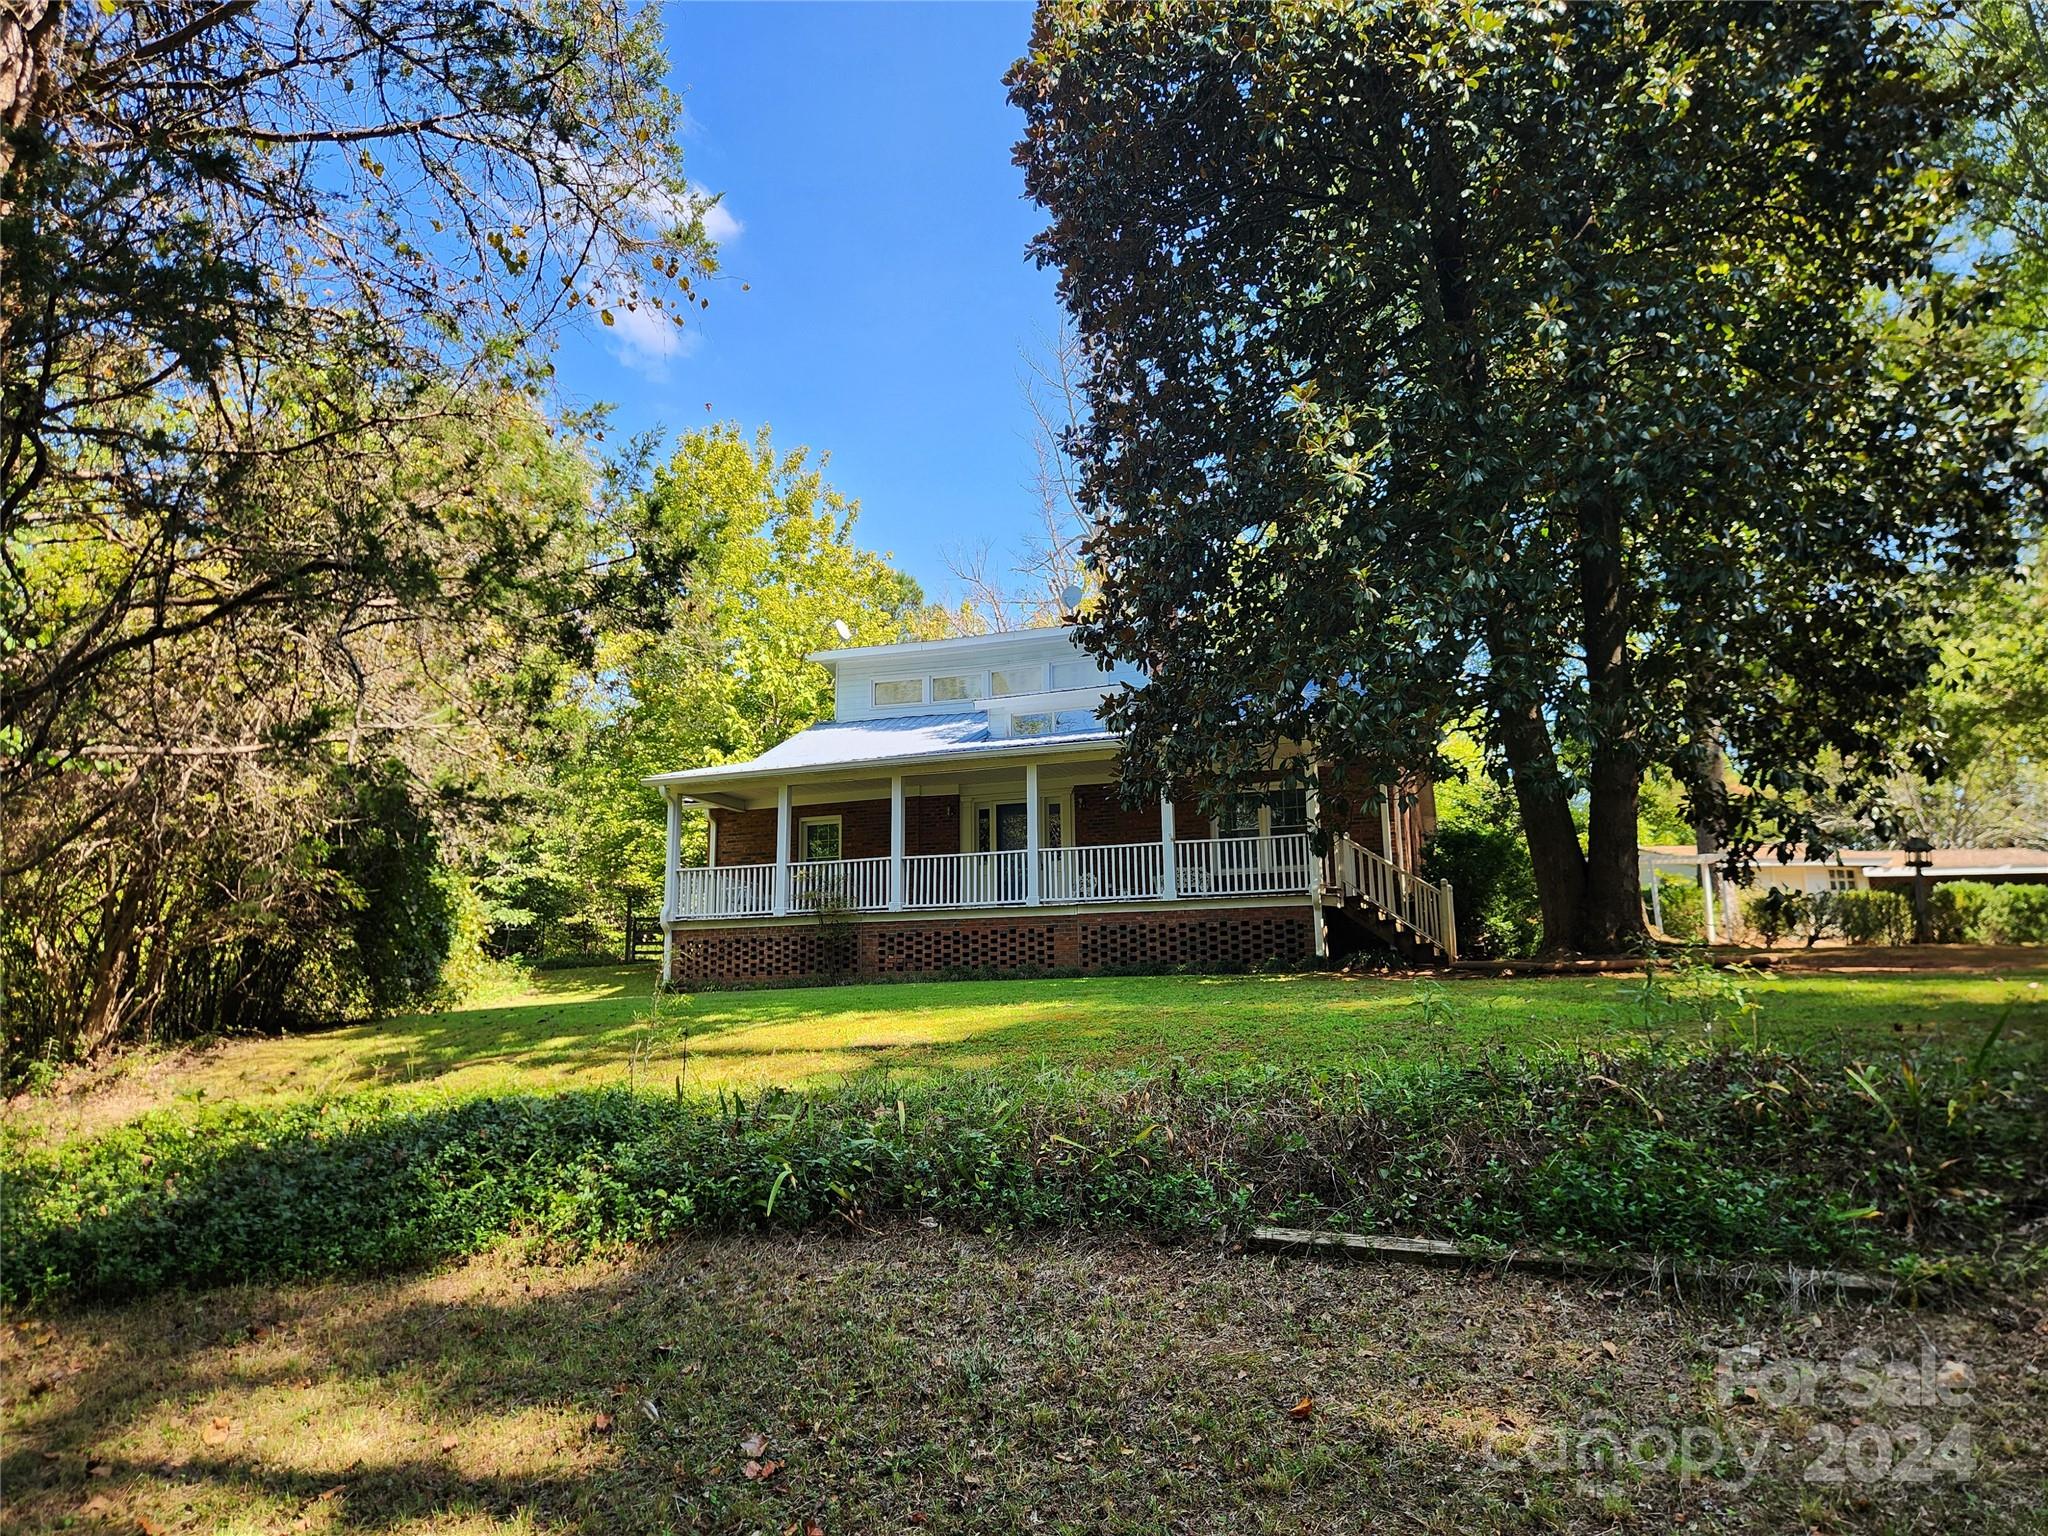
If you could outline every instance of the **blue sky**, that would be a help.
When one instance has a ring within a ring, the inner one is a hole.
[[[672,86],[684,95],[691,123],[684,150],[690,178],[725,197],[711,231],[721,236],[723,272],[695,329],[667,356],[618,331],[569,338],[557,360],[562,396],[571,403],[613,402],[619,429],[680,431],[714,419],[772,426],[777,446],[830,450],[829,479],[862,504],[858,535],[941,596],[949,589],[942,550],[992,539],[1000,556],[1019,542],[1031,526],[1029,418],[1019,384],[1026,350],[1041,349],[1059,322],[1052,275],[1029,264],[1023,247],[1044,222],[1009,157],[1023,120],[1007,103],[1000,78],[1028,41],[1028,4],[715,4],[665,7]]]

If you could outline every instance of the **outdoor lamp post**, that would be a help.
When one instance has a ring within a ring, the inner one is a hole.
[[[1921,945],[1930,942],[1926,873],[1931,864],[1932,841],[1917,835],[1908,838],[1904,844],[1908,864],[1913,873],[1914,942]]]

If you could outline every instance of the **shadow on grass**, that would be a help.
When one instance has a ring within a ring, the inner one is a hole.
[[[1718,1409],[1698,1362],[1727,1319],[1587,1286],[1407,1270],[1365,1270],[1053,1238],[1007,1241],[907,1231],[858,1241],[728,1238],[567,1269],[525,1269],[504,1255],[399,1284],[232,1291],[60,1318],[37,1343],[8,1343],[21,1378],[1,1467],[11,1528],[28,1533],[84,1523],[355,1531],[520,1530],[899,1530],[1351,1530],[1368,1521],[1486,1536],[1545,1528],[1668,1530],[1712,1499],[1720,1530],[2009,1530],[2036,1490],[2026,1374],[2048,1366],[2048,1340],[1967,1316],[1789,1315],[1745,1320],[1764,1358],[1837,1359],[1847,1348],[2003,1363],[1975,1380],[1966,1410],[1875,1407],[1859,1423],[1924,1422],[1937,1440],[1960,1413],[1976,1429],[1984,1463],[1969,1486],[1825,1488],[1800,1480],[1813,1449],[1778,1431],[1767,1410]],[[1761,1455],[1740,1484],[1731,1465],[1684,1480],[1653,1464],[1616,1479],[1556,1474],[1557,1437],[1587,1423],[1715,1425]]]

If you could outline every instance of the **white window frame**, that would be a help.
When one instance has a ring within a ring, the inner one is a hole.
[[[926,697],[933,704],[969,704],[977,702],[986,697],[988,679],[986,673],[966,672],[950,672],[931,675],[927,680]],[[964,695],[940,699],[936,691],[936,683],[941,680],[958,680],[966,684],[972,691]]]
[[[1831,865],[1826,869],[1825,889],[1832,894],[1858,890],[1855,867],[1843,865]]]
[[[987,674],[987,698],[1002,698],[1026,696],[1047,691],[1046,686],[1049,668],[1045,662],[1017,664],[1005,667],[992,667]],[[1034,685],[1000,691],[996,686],[996,678],[999,673],[1010,673],[1025,672],[1036,668],[1037,680]]]
[[[838,813],[829,815],[803,816],[798,817],[796,847],[799,855],[793,862],[809,863],[830,861],[812,860],[809,855],[808,830],[814,826],[831,825],[838,835],[839,852],[835,861],[843,861],[845,857],[843,819]]]
[[[979,815],[984,809],[993,817],[997,805],[1023,803],[1026,798],[1021,789],[1013,792],[993,792],[961,796],[961,853],[978,852]],[[1076,828],[1072,789],[1046,791],[1041,788],[1041,839],[1050,825],[1044,812],[1057,806],[1063,837],[1067,840],[1059,846],[1073,848]],[[1042,841],[1041,848],[1052,848],[1054,844]]]
[[[912,677],[878,678],[872,680],[870,692],[871,709],[897,709],[917,707],[925,704],[927,695],[925,679],[921,676]],[[879,696],[880,689],[886,686],[898,686],[905,684],[914,684],[918,691],[916,699],[884,703]]]

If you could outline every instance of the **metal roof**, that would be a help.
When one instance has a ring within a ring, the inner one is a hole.
[[[988,715],[978,711],[819,722],[749,761],[651,775],[644,782],[654,785],[686,785],[812,772],[837,768],[870,768],[942,760],[1008,756],[1038,750],[1114,746],[1118,739],[1088,712],[1064,711],[1056,715],[1054,731],[1001,738],[991,737]]]

